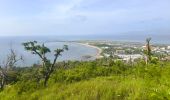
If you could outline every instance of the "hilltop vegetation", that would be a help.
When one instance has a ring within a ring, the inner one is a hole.
[[[44,87],[42,83],[37,84],[36,77],[36,72],[37,66],[26,68],[18,68],[17,70],[19,74],[17,77],[18,81],[12,84],[6,86],[5,90],[0,93],[0,99],[5,100],[22,100],[26,99],[31,100],[85,100],[112,100],[114,99],[119,100],[123,100],[146,99],[151,100],[160,99],[164,100],[170,98],[170,89],[169,91],[170,83],[170,62],[163,62],[151,63],[147,65],[142,61],[139,61],[133,64],[126,64],[120,61],[114,61],[103,59],[98,60],[86,62],[64,62],[58,63],[58,67],[55,67],[54,72],[50,78],[47,87]]]

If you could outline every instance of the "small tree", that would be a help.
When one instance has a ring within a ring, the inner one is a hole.
[[[29,42],[23,43],[24,46],[26,50],[31,51],[33,55],[34,54],[35,54],[39,56],[39,57],[42,61],[42,69],[41,73],[43,77],[44,82],[44,86],[47,86],[47,83],[49,79],[51,74],[53,73],[54,69],[54,67],[56,63],[58,57],[62,55],[60,54],[66,50],[68,50],[68,46],[66,45],[64,45],[62,49],[57,49],[53,51],[55,52],[54,55],[55,59],[54,57],[53,62],[50,61],[50,59],[47,59],[46,54],[51,52],[50,49],[43,44],[41,45],[37,44],[37,41],[32,41],[34,42]]]

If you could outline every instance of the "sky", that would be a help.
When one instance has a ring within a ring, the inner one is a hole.
[[[130,34],[139,34],[143,35],[145,34],[166,35],[170,36],[170,0],[0,0],[0,36],[11,36],[44,35],[103,35],[109,35]]]

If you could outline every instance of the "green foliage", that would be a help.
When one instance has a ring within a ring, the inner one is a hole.
[[[39,84],[40,79],[43,79],[44,81],[44,83],[43,83],[46,88],[47,84],[47,83],[50,77],[54,70],[54,67],[56,63],[57,58],[62,55],[60,54],[66,50],[68,50],[68,46],[66,45],[64,45],[62,49],[58,49],[54,50],[55,54],[54,55],[55,57],[52,63],[50,60],[50,58],[49,60],[46,56],[47,53],[51,52],[50,49],[43,44],[41,45],[37,44],[37,41],[32,41],[34,42],[29,42],[23,43],[24,48],[29,51],[30,51],[34,54],[38,55],[41,61],[42,61],[42,65],[37,72],[38,76],[37,74],[37,80]]]
[[[35,67],[17,69],[20,75],[18,82],[12,85],[7,86],[4,91],[0,92],[0,99],[5,100],[34,100],[92,100],[158,100],[156,99],[162,100],[166,100],[170,99],[170,63],[166,62],[160,62],[145,64],[141,61],[138,62],[132,66],[124,63],[120,61],[114,61],[114,64],[111,66],[106,66],[102,64],[106,61],[101,59],[100,60],[84,62],[59,62],[58,67],[54,72],[50,78],[48,82],[49,86],[45,87],[38,85],[33,73],[36,73],[37,68]],[[31,78],[33,80],[27,80]]]

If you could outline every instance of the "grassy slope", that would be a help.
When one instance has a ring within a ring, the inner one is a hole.
[[[130,99],[128,100],[140,99],[144,100],[145,99],[165,99],[169,97],[170,97],[169,93],[167,93],[168,91],[168,87],[166,86],[157,84],[157,85],[150,82],[149,83],[144,80],[139,78],[135,78],[131,76],[126,77],[126,78],[119,76],[112,76],[108,77],[101,77],[88,80],[70,84],[66,85],[67,84],[55,84],[45,89],[38,90],[32,93],[27,94],[29,93],[18,95],[13,91],[7,89],[7,90],[2,93],[1,94],[1,100],[23,100],[27,99],[34,100],[40,99],[38,100],[63,100],[61,99],[68,100],[111,100],[115,99],[117,100]]]
[[[7,88],[2,92],[0,94],[0,100],[26,100],[24,99],[31,100],[115,100],[113,99],[120,100],[135,100],[133,99],[142,100],[154,100],[161,99],[163,100],[170,99],[170,64],[167,65],[162,67],[158,66],[141,67],[139,66],[135,68],[131,68],[125,72],[121,74],[113,74],[103,77],[105,76],[100,76],[82,80],[77,82],[68,83],[62,82],[50,82],[49,87],[43,89],[35,90],[32,92],[28,92],[20,94],[17,94],[16,90],[12,86]],[[77,69],[75,74],[80,74],[80,73]],[[73,73],[69,71],[73,76],[74,74]],[[81,68],[81,74],[83,68]]]

